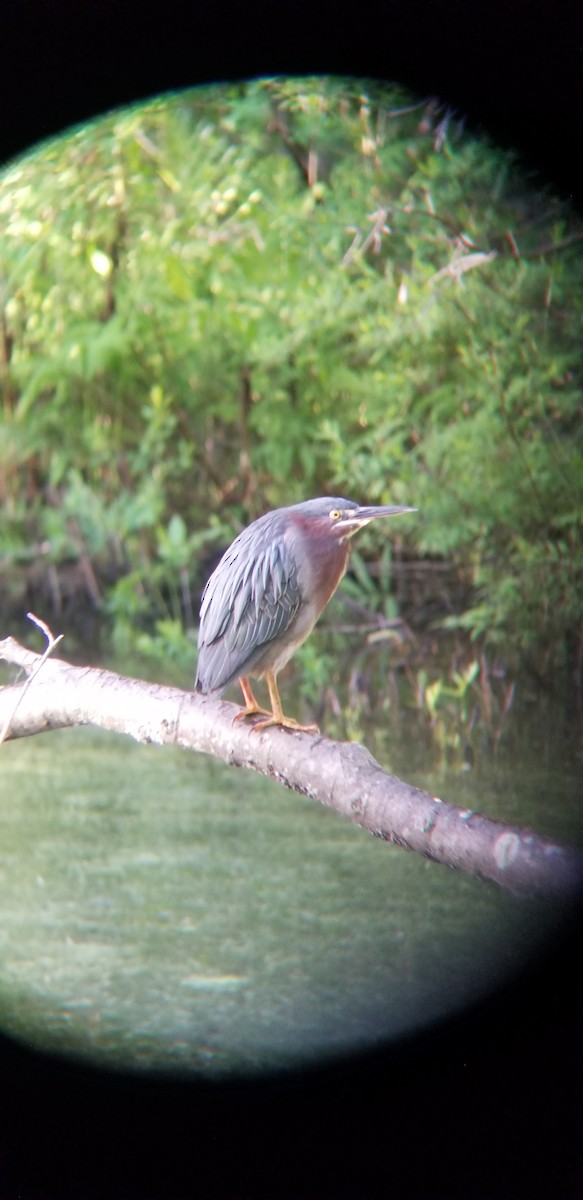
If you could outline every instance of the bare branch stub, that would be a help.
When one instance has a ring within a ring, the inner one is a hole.
[[[47,624],[33,613],[27,612],[27,618],[41,630],[47,641],[47,646],[43,655],[34,662],[21,691],[16,696],[12,710],[7,715],[0,731],[0,745],[5,741],[15,714],[26,692],[50,655],[65,635],[60,634],[55,637]]]

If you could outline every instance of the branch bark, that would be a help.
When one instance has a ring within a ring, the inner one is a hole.
[[[442,801],[384,771],[366,748],[354,743],[337,743],[323,737],[275,729],[253,734],[250,724],[232,723],[238,709],[233,704],[122,676],[106,670],[73,666],[62,660],[47,658],[30,687],[26,682],[0,688],[0,729],[9,719],[8,740],[64,727],[90,725],[129,736],[140,742],[172,745],[212,755],[231,765],[251,769],[324,804],[387,841],[418,853],[445,865],[491,881],[517,894],[567,896],[583,892],[583,853],[555,843],[526,828],[510,826]],[[0,660],[19,667],[31,676],[42,657],[9,638],[0,643]]]

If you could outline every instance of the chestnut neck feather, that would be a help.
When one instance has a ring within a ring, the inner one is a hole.
[[[319,527],[313,520],[307,520],[301,517],[294,517],[297,540],[301,549],[302,557],[309,565],[305,570],[311,597],[321,612],[334,593],[345,573],[349,556],[349,537],[339,541],[336,536],[330,533],[327,522]]]

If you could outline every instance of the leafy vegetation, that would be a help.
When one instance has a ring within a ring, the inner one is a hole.
[[[214,557],[239,526],[268,508],[325,492],[418,506],[419,516],[390,528],[397,562],[381,558],[372,534],[362,538],[347,596],[391,622],[395,601],[385,607],[390,573],[433,563],[419,595],[399,585],[400,610],[418,631],[436,623],[465,631],[478,643],[516,669],[526,661],[541,678],[582,659],[583,643],[581,382],[582,227],[576,216],[539,186],[525,183],[510,158],[470,135],[433,101],[416,104],[397,90],[343,80],[305,79],[196,90],[107,117],[10,165],[0,182],[0,504],[0,599],[13,610],[40,592],[51,607],[103,613],[118,648],[167,653],[179,660],[182,628],[196,624],[196,597]]]

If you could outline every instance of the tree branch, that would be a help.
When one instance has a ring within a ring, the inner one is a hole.
[[[336,743],[324,737],[273,729],[255,734],[249,724],[233,723],[237,707],[176,689],[127,678],[105,670],[77,667],[53,658],[45,660],[32,685],[11,685],[0,689],[0,727],[10,718],[7,738],[19,738],[62,727],[90,725],[128,735],[141,742],[174,745],[187,750],[208,753],[233,766],[249,768],[322,803],[385,840],[523,895],[565,895],[583,890],[583,853],[547,840],[527,828],[513,827],[441,801],[385,772],[365,748],[354,743]],[[0,660],[21,667],[29,675],[37,669],[41,657],[8,638],[0,643]]]

